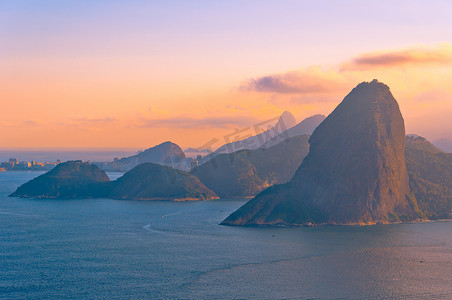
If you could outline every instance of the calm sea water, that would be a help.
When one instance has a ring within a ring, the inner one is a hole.
[[[226,200],[184,203],[108,200],[36,200],[8,198],[17,186],[40,174],[36,172],[0,172],[0,298],[147,298],[158,299],[162,298],[217,299],[222,298],[283,299],[326,298],[423,298],[452,299],[452,222],[357,227],[291,228],[248,228],[218,226],[219,222],[243,204],[246,200]]]

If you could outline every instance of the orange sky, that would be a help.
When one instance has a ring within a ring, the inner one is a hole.
[[[123,7],[112,7],[105,11],[88,7],[91,14],[59,7],[73,21],[61,21],[56,11],[24,12],[25,6],[5,7],[0,39],[0,96],[2,115],[0,121],[0,147],[118,147],[147,148],[170,139],[183,147],[199,147],[213,138],[220,140],[214,147],[220,147],[225,136],[237,128],[241,128],[272,118],[287,110],[293,113],[298,121],[317,113],[328,114],[357,83],[375,78],[389,85],[401,108],[408,133],[415,133],[433,140],[452,137],[452,84],[452,47],[449,36],[441,36],[433,25],[444,26],[445,15],[438,16],[428,29],[437,34],[419,31],[419,37],[410,35],[410,18],[422,12],[414,9],[402,24],[396,24],[406,38],[398,38],[398,34],[389,27],[374,29],[373,36],[359,35],[362,40],[345,45],[338,40],[340,36],[346,37],[355,26],[368,25],[367,31],[382,25],[371,21],[356,20],[356,24],[340,23],[330,36],[322,35],[327,30],[320,26],[310,32],[305,29],[296,31],[292,27],[304,28],[294,13],[292,23],[283,21],[291,18],[289,4],[285,5],[286,15],[270,15],[272,6],[267,5],[256,13],[250,5],[248,13],[238,14],[234,7],[216,14],[221,19],[210,28],[201,22],[215,22],[210,19],[200,21],[199,28],[183,19],[181,23],[143,24],[137,22],[124,29],[135,17],[148,17],[139,5],[127,7],[125,19],[118,23],[95,22],[97,15],[117,17]],[[268,20],[262,30],[248,18],[252,11],[257,21]],[[227,22],[235,22],[221,16],[229,14],[236,18],[234,27]],[[194,9],[190,12],[194,18],[198,11]],[[158,8],[148,8],[149,14]],[[312,17],[307,22],[317,22]],[[212,11],[218,7],[206,7]],[[395,21],[389,16],[387,22]]]

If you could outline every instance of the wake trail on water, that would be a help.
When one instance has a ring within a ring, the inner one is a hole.
[[[177,232],[161,229],[154,226],[152,225],[154,224],[151,223],[144,225],[142,228],[147,231],[150,232],[159,234],[164,235],[171,236],[190,237],[199,237],[199,235],[189,234],[185,234]]]
[[[152,224],[152,221],[151,223],[144,225],[142,228],[147,231],[160,234],[169,235],[175,235],[182,236],[182,234],[175,233],[155,228]],[[178,211],[173,213],[162,215],[161,216],[162,219],[166,217],[177,215],[182,213],[182,211]]]
[[[0,211],[0,214],[9,215],[19,216],[30,217],[37,217],[37,215],[29,214],[18,213],[5,211]]]
[[[170,216],[177,215],[182,213],[182,211],[179,211],[177,212],[164,215],[161,216],[162,218]]]

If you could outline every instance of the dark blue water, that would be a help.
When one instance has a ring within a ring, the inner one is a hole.
[[[14,191],[16,187],[39,174],[28,172],[1,172],[0,177],[0,298],[150,298],[154,299],[167,298],[211,299],[230,298],[272,299],[337,298],[427,298],[452,299],[452,222],[356,227],[292,228],[247,228],[218,226],[219,222],[243,204],[246,200],[224,200],[201,202],[167,202],[103,200],[36,200],[8,198],[8,194]]]

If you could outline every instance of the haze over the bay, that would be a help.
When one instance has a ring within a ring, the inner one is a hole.
[[[452,139],[452,85],[452,30],[452,2],[446,1],[387,1],[248,1],[244,2],[230,1],[167,1],[163,2],[139,1],[124,2],[110,1],[18,1],[0,2],[0,99],[2,107],[0,122],[0,148],[73,147],[90,147],[145,148],[170,140],[183,147],[200,146],[215,138],[220,141],[213,148],[224,144],[223,137],[237,129],[275,118],[288,109],[299,121],[315,114],[328,115],[350,90],[360,82],[376,78],[388,85],[400,105],[408,134],[415,133],[431,140]]]

